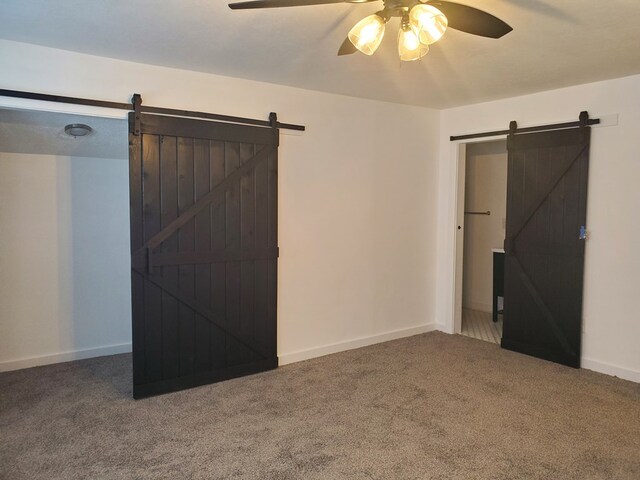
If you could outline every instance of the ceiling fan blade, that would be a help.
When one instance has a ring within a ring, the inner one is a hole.
[[[270,8],[287,7],[302,6],[327,4],[344,3],[366,3],[378,0],[254,0],[250,1],[246,1],[229,4],[229,7],[234,10],[239,9],[249,9]]]
[[[478,9],[464,5],[446,1],[436,0],[427,3],[434,6],[443,12],[447,18],[449,27],[455,29],[468,33],[480,36],[492,38],[499,38],[511,32],[513,28],[498,18],[488,13]]]
[[[354,53],[358,50],[357,49],[349,39],[348,36],[344,41],[340,47],[338,51],[338,56],[349,55]]]

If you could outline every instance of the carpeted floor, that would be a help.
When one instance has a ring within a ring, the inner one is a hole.
[[[11,479],[422,479],[640,479],[640,385],[584,370],[575,370],[499,349],[496,345],[474,339],[435,332],[286,366],[271,372],[139,401],[131,400],[130,355],[120,355],[0,374],[0,479]]]

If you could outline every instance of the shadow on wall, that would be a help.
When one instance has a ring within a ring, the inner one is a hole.
[[[65,285],[69,288],[74,349],[97,348],[131,342],[131,305],[129,239],[128,159],[70,158],[57,158],[58,185],[58,212],[61,225],[69,225],[66,232],[59,231],[59,257],[69,259],[60,269],[60,286]],[[71,188],[64,192],[65,184]],[[70,278],[62,277],[70,272]],[[63,235],[70,235],[64,240]]]
[[[106,159],[6,153],[0,153],[0,222],[2,230],[0,245],[0,364],[15,368],[109,353],[109,347],[129,344],[131,340],[128,179],[128,163],[126,159]]]

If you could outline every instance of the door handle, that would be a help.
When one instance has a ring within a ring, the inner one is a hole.
[[[584,225],[580,227],[579,236],[578,238],[581,240],[587,240],[589,235],[589,232],[587,231],[585,226]]]

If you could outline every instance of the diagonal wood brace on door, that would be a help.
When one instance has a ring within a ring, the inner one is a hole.
[[[202,210],[209,205],[215,206],[221,203],[225,200],[225,192],[232,187],[232,183],[236,181],[253,169],[262,161],[267,159],[269,155],[275,152],[277,147],[269,145],[262,148],[252,157],[214,187],[209,193],[204,196],[145,243],[141,250],[147,249],[152,250],[158,247],[176,231],[194,217]]]

